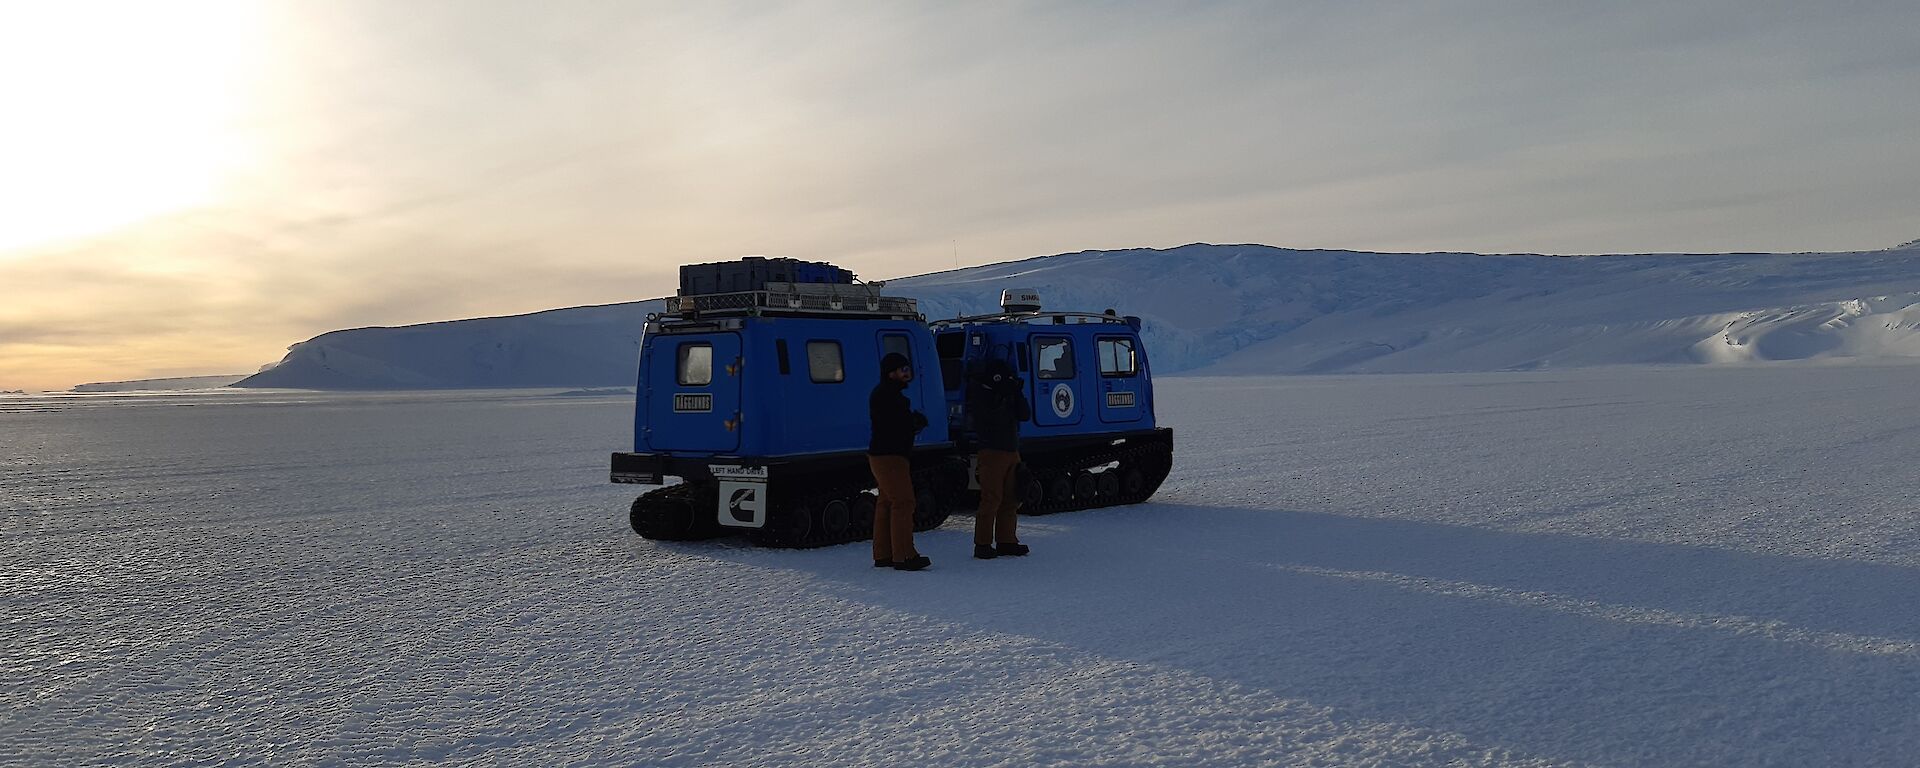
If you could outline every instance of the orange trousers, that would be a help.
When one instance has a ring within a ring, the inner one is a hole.
[[[906,456],[884,456],[868,455],[868,462],[879,492],[875,507],[873,521],[873,556],[876,561],[898,562],[918,557],[913,540],[916,499],[911,476],[911,463]]]
[[[976,515],[975,544],[980,545],[1017,543],[1017,512],[1021,502],[1021,493],[1015,487],[1015,469],[1020,460],[1018,452],[995,450],[980,450],[977,456],[977,477],[980,488],[980,506]]]

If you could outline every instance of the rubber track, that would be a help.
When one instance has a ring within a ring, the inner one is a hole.
[[[716,522],[703,519],[693,507],[697,502],[697,486],[685,482],[652,490],[637,497],[630,511],[630,519],[636,532],[640,531],[643,516],[653,522],[664,524],[684,515],[690,516],[692,525],[686,527],[668,526],[669,533],[652,537],[662,540],[677,540],[690,541],[714,538],[725,533]]]
[[[1056,463],[1029,464],[1029,470],[1043,490],[1043,498],[1037,503],[1022,505],[1021,514],[1039,515],[1144,502],[1155,493],[1171,469],[1172,447],[1168,442],[1149,441],[1125,446],[1069,461]],[[1075,473],[1119,461],[1119,466],[1105,471],[1125,473],[1132,467],[1143,472],[1143,487],[1135,494],[1127,494],[1123,488],[1110,496],[1095,494],[1089,497],[1074,494],[1064,498],[1051,497],[1049,492],[1059,478],[1066,477],[1071,484]]]
[[[1171,469],[1171,443],[1152,441],[1131,444],[1065,462],[1029,463],[1029,470],[1044,490],[1041,502],[1022,505],[1021,514],[1039,515],[1144,502],[1155,493]],[[823,512],[826,504],[836,499],[847,500],[874,487],[870,478],[851,474],[797,496],[780,488],[772,491],[775,507],[768,511],[769,527],[743,531],[758,546],[781,548],[813,548],[867,540],[871,535],[870,519],[863,524],[855,515],[846,530],[835,535],[825,530]],[[652,490],[635,500],[634,514],[672,515],[685,514],[689,506],[695,523],[687,532],[661,537],[668,540],[702,540],[736,532],[713,521],[711,513],[700,508],[700,485],[684,483]],[[1123,473],[1135,467],[1143,473],[1141,490],[1129,495],[1123,489],[1111,495],[1044,497],[1044,493],[1062,476],[1071,482],[1075,473],[1115,462],[1120,465],[1107,471]],[[952,490],[941,483],[939,467],[930,467],[914,472],[915,489],[930,489],[937,510],[920,504],[915,517],[915,532],[930,530],[944,523],[955,505]],[[804,515],[804,530],[792,516]]]
[[[872,532],[870,518],[862,522],[855,514],[845,530],[836,534],[825,529],[823,512],[827,504],[835,500],[851,501],[856,495],[872,489],[874,485],[870,479],[847,479],[806,493],[796,499],[786,494],[775,493],[776,508],[769,511],[769,527],[747,532],[755,545],[782,548],[813,548],[869,540]],[[931,494],[937,508],[929,511],[924,504],[917,505],[914,528],[916,532],[929,530],[942,524],[950,514],[940,502],[940,493]],[[929,468],[914,472],[913,481],[917,491],[937,487],[937,470]],[[807,521],[804,532],[796,532],[795,515],[801,515]],[[785,495],[790,501],[778,501]],[[930,495],[922,493],[922,499]]]

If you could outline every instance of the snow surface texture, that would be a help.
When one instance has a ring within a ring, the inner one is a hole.
[[[1197,370],[1235,374],[1476,371],[1661,363],[1718,364],[1800,359],[1865,360],[1920,357],[1920,250],[1840,254],[1550,257],[1296,251],[1259,246],[1192,245],[1168,250],[1089,251],[894,280],[882,292],[916,298],[930,319],[994,311],[1005,287],[1037,287],[1049,308],[1095,311],[1108,308],[1144,317],[1148,352],[1157,373]],[[643,317],[663,307],[653,301],[416,326],[338,331],[295,345],[280,365],[246,380],[245,386],[338,389],[528,386],[631,386]]]
[[[625,506],[637,489],[605,484],[606,453],[628,442],[632,400],[499,391],[365,395],[261,392],[0,400],[0,765],[639,765],[643,766],[1910,765],[1920,752],[1920,520],[1912,490],[1920,484],[1920,366],[1651,367],[1471,374],[1162,380],[1162,420],[1179,430],[1175,469],[1153,503],[1023,520],[1031,558],[971,561],[968,516],[918,538],[936,564],[922,574],[872,570],[864,543],[802,552],[643,541],[626,528]]]

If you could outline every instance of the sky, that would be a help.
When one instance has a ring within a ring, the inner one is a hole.
[[[678,265],[758,254],[832,261],[873,280],[1070,251],[1208,242],[1408,252],[1591,253],[1872,250],[1920,238],[1920,45],[1920,4],[1901,2],[1084,2],[654,3],[514,0],[73,2],[0,5],[0,389],[55,389],[91,381],[252,372],[320,332],[656,298],[674,291]]]

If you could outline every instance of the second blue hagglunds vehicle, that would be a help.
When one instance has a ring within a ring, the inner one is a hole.
[[[1141,502],[1152,496],[1171,468],[1172,431],[1155,423],[1153,389],[1139,318],[1100,313],[1045,310],[1033,290],[1005,290],[1000,313],[927,322],[911,298],[882,296],[879,283],[857,283],[850,273],[827,264],[752,257],[740,261],[682,266],[680,293],[646,323],[640,351],[633,451],[613,453],[611,479],[618,483],[660,484],[675,476],[683,481],[639,495],[629,511],[633,529],[651,540],[694,540],[741,532],[763,547],[815,547],[870,538],[875,495],[864,452],[869,438],[867,395],[880,378],[880,359],[890,352],[907,356],[915,374],[906,394],[930,424],[917,435],[911,458],[917,499],[916,531],[938,527],[952,511],[970,510],[978,503],[965,394],[970,377],[991,358],[1010,362],[1024,379],[1034,416],[1021,425],[1023,514],[1037,514]]]

